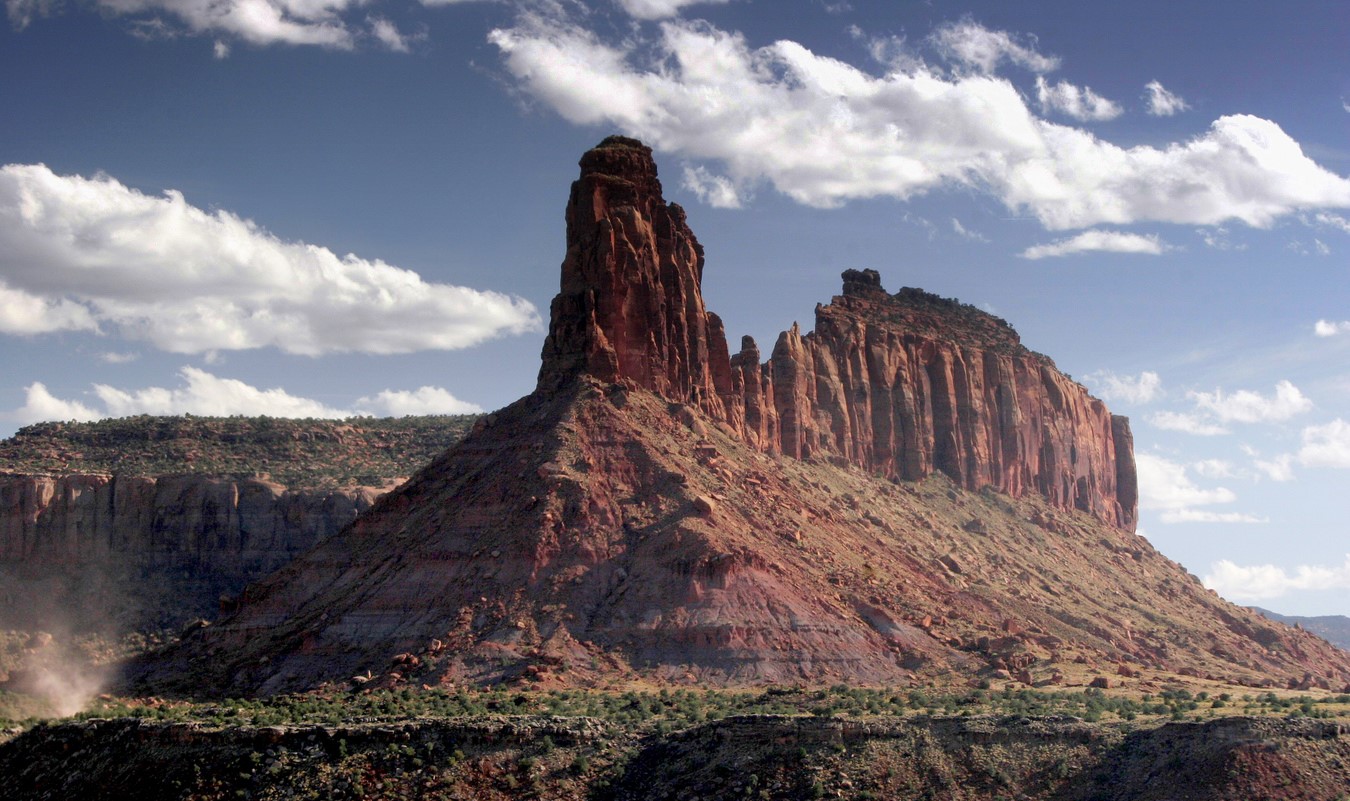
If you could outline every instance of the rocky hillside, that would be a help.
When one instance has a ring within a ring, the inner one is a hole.
[[[265,478],[295,491],[347,486],[379,487],[406,478],[463,436],[479,416],[414,416],[398,418],[352,418],[347,420],[143,415],[85,423],[52,421],[23,427],[11,438],[0,441],[0,473],[55,476],[113,474],[136,476],[201,475],[216,478]]]
[[[922,798],[938,801],[991,801],[1013,797],[1030,801],[1284,801],[1337,801],[1350,791],[1350,736],[1335,722],[1238,718],[1147,727],[1093,724],[1070,718],[881,718],[854,720],[808,717],[755,716],[731,718],[664,735],[585,718],[503,718],[414,720],[332,726],[227,727],[124,719],[41,726],[0,747],[0,775],[6,776],[6,799],[100,798],[109,801],[224,801],[228,799],[370,798],[471,799],[703,799]]]
[[[536,393],[484,419],[457,445],[344,529],[246,592],[235,615],[130,668],[126,686],[144,693],[263,695],[325,686],[410,687],[516,682],[541,686],[635,683],[738,686],[774,683],[896,685],[1015,680],[1024,685],[1156,686],[1177,676],[1247,685],[1341,689],[1350,683],[1350,656],[1314,637],[1225,602],[1133,533],[1135,479],[1127,425],[1041,357],[1024,350],[1006,324],[980,312],[912,290],[888,296],[874,272],[846,272],[844,294],[817,312],[817,332],[786,331],[767,364],[755,365],[746,347],[733,364],[718,320],[701,301],[703,254],[679,207],[664,202],[648,148],[612,137],[585,155],[568,204],[567,252]]]

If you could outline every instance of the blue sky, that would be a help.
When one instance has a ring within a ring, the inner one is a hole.
[[[828,0],[480,0],[396,2],[389,0],[5,0],[8,23],[0,26],[0,435],[31,421],[154,412],[293,415],[400,414],[498,408],[531,390],[563,247],[563,208],[579,154],[611,132],[638,136],[654,146],[668,196],[684,205],[707,254],[705,296],[733,338],[748,332],[764,347],[837,291],[843,268],[877,268],[889,290],[915,285],[992,310],[1133,422],[1144,493],[1141,534],[1227,597],[1296,614],[1350,614],[1350,124],[1350,17],[1341,3],[913,3]]]

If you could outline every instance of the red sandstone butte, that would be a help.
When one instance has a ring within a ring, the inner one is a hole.
[[[1026,349],[1005,321],[963,304],[908,287],[889,295],[874,270],[846,270],[842,295],[817,308],[815,331],[803,335],[795,325],[780,335],[767,364],[748,336],[737,355],[730,357],[721,320],[704,306],[701,292],[704,254],[679,205],[665,203],[650,149],[635,140],[612,136],[581,158],[581,178],[573,184],[566,214],[568,244],[537,391],[548,393],[582,372],[608,382],[626,380],[731,425],[751,447],[796,458],[834,457],[886,477],[916,481],[938,470],[968,490],[991,486],[1016,498],[1035,491],[1060,508],[1083,510],[1115,526],[1133,529],[1138,499],[1129,425],[1043,356]]]

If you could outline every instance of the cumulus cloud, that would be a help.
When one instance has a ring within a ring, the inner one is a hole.
[[[98,327],[93,316],[85,306],[64,298],[47,298],[10,288],[0,279],[0,333],[13,334],[37,334],[70,330],[94,330]]]
[[[1329,321],[1319,319],[1314,326],[1314,332],[1319,337],[1330,337],[1345,333],[1350,333],[1350,321]],[[4,324],[0,319],[0,327]]]
[[[1302,446],[1297,454],[1300,463],[1309,467],[1350,468],[1350,424],[1343,419],[1338,418],[1326,424],[1307,427],[1302,432]]]
[[[1209,392],[1189,391],[1186,397],[1194,403],[1194,409],[1189,412],[1163,411],[1148,417],[1149,422],[1159,428],[1204,436],[1211,436],[1229,433],[1228,423],[1246,424],[1280,422],[1311,410],[1314,404],[1291,382],[1283,380],[1276,384],[1273,394],[1267,396],[1248,389],[1227,393],[1220,389]]]
[[[411,38],[402,34],[386,19],[376,17],[360,18],[359,13],[370,4],[367,0],[94,0],[94,5],[103,13],[127,18],[132,34],[147,39],[192,35],[211,36],[214,56],[220,60],[230,55],[232,39],[256,45],[306,45],[338,50],[352,50],[364,43],[372,42],[397,52],[408,52]],[[50,15],[59,5],[51,0],[6,0],[7,13],[15,28],[22,30],[36,17]],[[424,6],[438,6],[483,0],[421,0]]]
[[[1037,98],[1042,111],[1046,113],[1057,112],[1081,121],[1104,121],[1114,119],[1124,112],[1119,105],[1097,94],[1087,87],[1079,87],[1065,81],[1060,81],[1051,86],[1042,76],[1038,76],[1036,82]]]
[[[700,4],[723,4],[729,0],[618,0],[618,4],[630,15],[638,19],[649,20],[670,18],[678,15],[684,7]]]
[[[1199,506],[1228,503],[1237,499],[1232,491],[1222,487],[1206,489],[1196,486],[1187,473],[1186,466],[1149,453],[1136,453],[1136,459],[1140,496],[1140,508],[1147,510],[1169,510],[1174,511]]]
[[[831,208],[853,199],[886,196],[905,199],[939,188],[961,186],[989,191],[1015,213],[1029,212],[1051,230],[1154,221],[1212,225],[1232,219],[1263,227],[1289,212],[1350,206],[1350,181],[1319,166],[1275,123],[1245,114],[1223,117],[1195,139],[1162,147],[1112,145],[1086,131],[1037,119],[1012,83],[987,72],[1004,59],[1048,69],[1054,64],[1008,35],[967,22],[942,28],[934,39],[951,57],[978,69],[949,76],[919,64],[891,70],[879,77],[788,40],[753,49],[742,34],[724,31],[705,22],[665,21],[654,39],[635,37],[612,44],[567,18],[527,11],[511,26],[488,34],[520,88],[575,124],[611,126],[688,159],[720,161],[722,174],[738,185],[764,181],[800,203]],[[1135,247],[1156,247],[1131,239]]]
[[[483,408],[475,404],[460,400],[443,388],[428,386],[424,386],[414,391],[399,390],[384,390],[374,396],[360,398],[356,403],[358,408],[375,410],[376,414],[383,416],[396,416],[482,413]]]
[[[1312,410],[1313,404],[1297,387],[1286,379],[1277,383],[1273,396],[1264,396],[1248,389],[1226,394],[1220,388],[1211,393],[1201,392],[1191,392],[1187,395],[1194,401],[1198,410],[1209,414],[1221,422],[1255,423],[1281,421]]]
[[[1087,252],[1110,252],[1132,254],[1158,255],[1172,248],[1154,235],[1144,235],[1122,232],[1102,230],[1089,230],[1065,239],[1058,240],[1052,243],[1029,247],[1020,255],[1024,258],[1033,260],[1050,257],[1058,257]]]
[[[703,166],[686,166],[683,171],[682,186],[697,195],[701,201],[715,208],[740,208],[742,204],[740,192],[734,182],[724,176],[714,174]]]
[[[1189,105],[1180,97],[1166,89],[1159,81],[1153,80],[1145,86],[1145,97],[1147,113],[1154,116],[1171,116],[1189,109]]]
[[[967,18],[959,22],[944,24],[933,33],[930,40],[946,59],[983,73],[993,73],[1002,62],[1006,61],[1037,73],[1042,73],[1056,70],[1060,63],[1058,58],[1045,56],[1036,51],[1034,37],[1018,37],[1007,32],[990,30]]]
[[[1191,464],[1192,469],[1200,476],[1208,478],[1234,477],[1234,471],[1231,463],[1221,459],[1204,459]]]
[[[1166,430],[1179,431],[1199,436],[1215,436],[1229,433],[1228,428],[1206,421],[1198,416],[1193,414],[1170,411],[1161,411],[1150,416],[1148,420],[1153,426]]]
[[[1294,480],[1293,465],[1293,456],[1289,454],[1281,454],[1269,460],[1254,458],[1253,465],[1259,473],[1276,482],[1286,482]]]
[[[26,399],[24,406],[9,415],[10,419],[25,423],[48,421],[87,421],[99,419],[107,415],[101,414],[83,403],[65,400],[53,396],[42,382],[34,382],[25,389]]]
[[[1341,566],[1297,566],[1292,573],[1271,564],[1247,566],[1240,566],[1229,560],[1222,560],[1213,564],[1203,580],[1205,586],[1232,600],[1248,602],[1265,600],[1282,596],[1291,591],[1306,591],[1350,589],[1350,554]]]
[[[1264,523],[1269,522],[1268,518],[1263,518],[1244,513],[1234,512],[1219,512],[1186,508],[1166,510],[1160,513],[1160,518],[1162,522],[1171,524],[1176,523],[1236,523],[1241,524]]]
[[[252,222],[225,211],[207,212],[191,205],[175,190],[156,198],[127,187],[109,177],[58,176],[42,165],[8,165],[0,169],[0,252],[5,268],[0,288],[0,333],[36,334],[57,330],[96,330],[146,342],[166,351],[184,353],[274,347],[289,353],[312,355],[331,352],[405,353],[419,350],[465,348],[504,334],[538,330],[540,323],[536,309],[523,299],[451,285],[428,283],[411,271],[304,243],[283,241]]]
[[[1145,404],[1151,402],[1161,394],[1162,384],[1158,374],[1151,371],[1144,371],[1137,375],[1120,375],[1108,370],[1101,370],[1085,377],[1095,392],[1103,399],[1109,401],[1119,401],[1134,404]]]
[[[172,18],[190,33],[215,36],[226,35],[257,45],[281,44],[318,46],[336,49],[353,49],[359,36],[343,18],[344,12],[362,5],[361,0],[96,0],[103,11],[166,24],[163,17]]]
[[[400,416],[434,414],[458,414],[482,412],[477,405],[459,400],[445,389],[427,386],[414,391],[385,390],[369,397],[361,398],[352,409],[335,408],[316,400],[293,395],[280,388],[260,389],[240,380],[220,377],[187,365],[178,372],[182,383],[174,388],[155,387],[127,390],[96,383],[92,386],[93,403],[57,398],[39,381],[26,387],[26,403],[7,417],[25,423],[56,420],[89,420],[145,414],[164,415],[249,416],[343,418],[360,415]]]

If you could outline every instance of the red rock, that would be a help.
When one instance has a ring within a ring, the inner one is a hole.
[[[417,681],[481,685],[515,680],[531,665],[566,664],[567,684],[694,681],[710,686],[855,683],[897,686],[997,669],[1025,672],[1038,660],[1020,634],[988,638],[1006,620],[1032,633],[1052,630],[1086,663],[1114,661],[1125,651],[1103,621],[1136,616],[1117,599],[1153,595],[1150,635],[1186,664],[1193,643],[1209,640],[1283,677],[1314,668],[1350,680],[1350,657],[1332,650],[1254,649],[1257,639],[1286,644],[1291,636],[1257,627],[1255,615],[1207,594],[1198,581],[1122,530],[1133,525],[1132,462],[1121,449],[1129,430],[1043,357],[1024,350],[1007,324],[982,312],[911,289],[888,295],[875,273],[849,271],[842,296],[817,310],[815,332],[787,331],[764,364],[751,341],[731,358],[718,320],[704,309],[701,294],[702,252],[677,207],[664,203],[648,149],[630,140],[610,139],[585,157],[568,206],[568,248],[536,392],[501,411],[346,528],[244,594],[237,614],[128,670],[132,685],[241,694],[283,693],[388,664],[389,657],[444,636],[446,652],[419,672]],[[1025,509],[993,521],[979,537],[952,527],[951,508],[986,504],[964,491],[987,487],[1096,516],[1045,515],[1073,537],[1030,530]],[[949,548],[959,551],[967,574],[1005,572],[973,593],[953,593],[951,577],[934,563]],[[1147,553],[1153,578],[1100,568],[1124,541]],[[1028,602],[1031,575],[1091,578],[1091,584]],[[846,491],[863,497],[870,523],[844,503]],[[956,647],[984,635],[982,655]],[[922,610],[950,610],[950,620],[934,620]],[[695,453],[705,435],[718,454]],[[922,487],[894,483],[932,476]],[[740,477],[765,476],[754,488]]]

